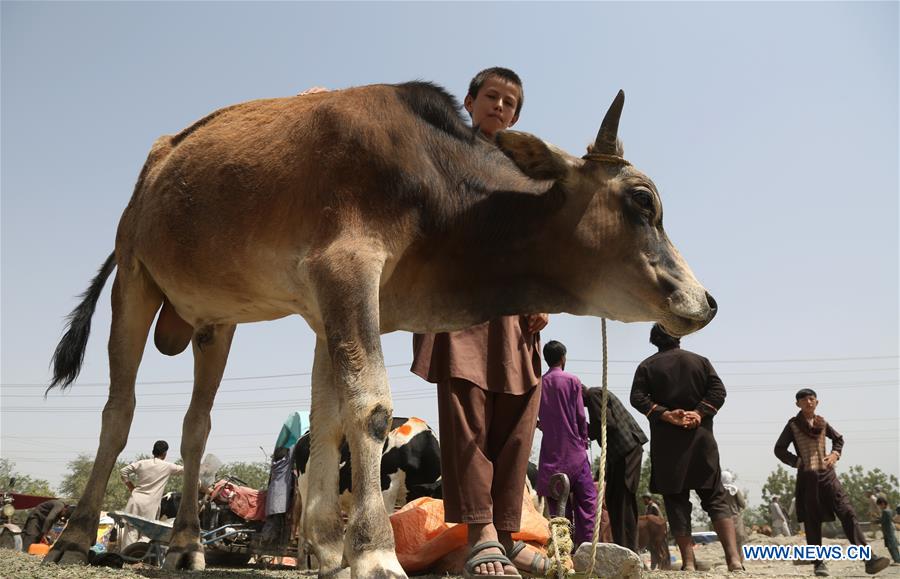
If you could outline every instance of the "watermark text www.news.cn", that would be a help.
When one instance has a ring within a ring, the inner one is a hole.
[[[847,546],[835,545],[742,545],[745,560],[798,560],[803,561],[836,560],[864,561],[872,558],[871,547],[867,545],[851,545]]]

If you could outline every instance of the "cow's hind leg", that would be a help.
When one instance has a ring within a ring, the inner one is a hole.
[[[201,570],[206,567],[199,536],[200,528],[198,512],[198,486],[200,462],[211,427],[211,409],[224,372],[235,329],[234,324],[210,326],[198,329],[192,339],[195,364],[195,380],[191,401],[183,422],[181,453],[184,464],[183,498],[180,504],[164,566],[168,570],[182,569]]]
[[[380,490],[380,462],[384,442],[388,434],[392,419],[391,399],[381,348],[379,324],[379,282],[385,258],[375,244],[354,238],[345,248],[337,244],[319,258],[313,271],[336,385],[340,391],[343,406],[341,416],[352,459],[353,507],[346,532],[344,551],[354,577],[373,579],[407,577],[396,557],[394,539]]]
[[[327,343],[319,337],[316,343],[311,385],[312,391],[310,439],[310,455],[307,465],[307,483],[303,499],[303,536],[300,541],[308,540],[318,562],[320,578],[336,576],[342,568],[343,550],[343,523],[340,515],[339,498],[339,479],[340,445],[343,433],[340,418],[342,405],[339,393],[335,388],[333,371]]]
[[[89,549],[95,540],[100,511],[110,475],[117,458],[126,445],[135,409],[135,379],[155,312],[162,302],[162,293],[138,265],[131,269],[119,267],[112,290],[112,316],[109,343],[110,384],[108,400],[103,411],[99,445],[88,481],[77,507],[66,528],[45,558],[44,562],[73,563],[86,563]]]

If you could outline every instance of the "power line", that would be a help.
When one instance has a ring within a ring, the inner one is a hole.
[[[815,362],[835,362],[869,360],[877,360],[900,359],[900,355],[884,355],[878,356],[808,358],[779,359],[715,360],[715,364],[752,364],[775,363]],[[311,376],[311,371],[304,372],[236,377],[225,377],[221,381],[241,381],[284,378],[288,377]],[[137,381],[136,385],[192,384],[194,379],[184,379],[159,380],[151,381]],[[0,383],[1,387],[46,387],[48,382],[32,382],[30,383]],[[89,382],[76,384],[82,387],[108,387],[110,382]],[[602,363],[601,359],[586,359],[570,358],[568,362],[593,363]],[[615,360],[608,360],[609,363],[616,363],[639,364],[642,360]],[[410,367],[412,362],[385,365],[384,368]]]
[[[768,391],[790,390],[797,388],[797,382],[792,383],[770,384],[730,384],[725,387],[730,392],[738,392],[742,390],[757,392]],[[847,382],[809,382],[809,385],[821,388],[841,387],[845,386],[866,387],[897,385],[899,383],[891,380],[860,382],[855,381]],[[224,390],[218,393],[222,394],[248,392],[258,393],[263,391],[290,390],[296,391],[312,388],[308,383],[298,386],[265,387],[255,388]],[[406,386],[397,386],[392,389],[393,397],[400,400],[407,399],[409,395],[421,392],[424,388],[418,384]],[[98,394],[65,393],[58,397],[48,398],[48,400],[57,400],[62,397],[69,398],[95,398],[106,399],[108,395]],[[7,394],[3,398],[28,398],[33,399],[37,397],[43,398],[42,394],[27,395],[19,394]],[[177,393],[165,393],[152,392],[148,393],[139,393],[138,398],[157,396],[165,396],[170,397]],[[628,393],[618,388],[609,388],[616,394]],[[435,396],[433,391],[429,390],[426,396],[421,398],[430,398]],[[388,380],[408,378],[413,376],[395,377]],[[399,390],[404,387],[410,390]],[[184,391],[185,396],[190,392]],[[303,400],[307,400],[305,394]]]
[[[838,357],[816,358],[773,359],[717,360],[712,360],[716,364],[746,364],[769,363],[819,362],[857,361],[860,360],[875,360],[900,359],[900,355],[885,355],[883,356]],[[566,359],[571,362],[602,363],[602,359]],[[644,360],[609,360],[609,363],[627,363],[638,364]]]
[[[70,436],[58,435],[31,435],[25,436],[7,435],[2,438],[6,439],[24,440],[37,439],[58,440],[81,439],[98,440],[99,434],[93,435]],[[724,424],[730,425],[786,424],[787,418],[783,420],[729,420],[719,423],[718,429]],[[866,418],[852,417],[848,418],[836,418],[833,422],[840,423],[863,421],[868,422],[885,421],[900,422],[900,417]],[[137,436],[129,436],[129,440],[139,440],[178,439],[183,435],[179,433],[175,433]],[[210,435],[217,438],[228,437],[244,437],[271,436],[275,431],[265,432],[237,433],[225,433]]]
[[[267,386],[246,388],[226,389],[219,390],[217,395],[231,393],[253,392],[254,393],[265,391],[307,389],[311,388],[311,384],[295,384],[284,386]],[[108,398],[108,394],[82,394],[78,392],[67,391],[63,392],[52,392],[48,397],[55,395],[61,397],[96,398]],[[177,394],[182,394],[189,395],[192,389],[184,389],[176,392],[141,392],[136,394],[141,397],[154,396],[163,396],[170,397]],[[41,392],[32,394],[3,394],[3,398],[33,398],[38,397],[43,398],[44,394],[43,389]],[[400,376],[388,377],[388,381],[397,381],[417,377],[410,375]]]
[[[900,367],[891,367],[889,368],[873,368],[851,369],[813,370],[772,372],[736,372],[728,371],[719,373],[725,376],[754,376],[771,375],[775,376],[784,375],[827,374],[838,373],[858,373],[888,371],[899,371]],[[582,374],[599,375],[603,372],[597,371],[579,371],[575,374]],[[633,376],[632,372],[609,372],[608,375],[616,375]]]
[[[311,397],[304,397],[281,399],[253,403],[241,402],[220,402],[214,405],[213,410],[242,410],[278,408],[287,405],[307,409],[311,403]],[[82,406],[58,408],[12,407],[4,406],[0,412],[5,413],[69,413],[100,412],[102,408]],[[900,383],[891,380],[886,381],[814,383],[810,385],[818,389],[827,390],[851,386],[855,388],[879,388],[896,386]],[[791,391],[797,388],[797,383],[788,384],[731,386],[727,388],[730,393],[750,393]],[[144,413],[187,411],[188,402],[182,404],[137,406],[137,410]],[[402,392],[391,396],[393,401],[431,400],[436,398],[436,392],[430,390],[426,392]],[[622,396],[628,395],[627,391],[610,388],[613,393]]]
[[[283,378],[287,377],[312,376],[312,371],[305,372],[265,375],[234,377],[226,377],[222,378],[222,382],[231,381],[240,381]],[[179,379],[152,381],[136,381],[135,385],[148,385],[187,384],[193,384],[194,378],[188,379]],[[45,387],[49,384],[45,382],[36,382],[32,383],[18,383],[0,384],[0,386],[9,387]],[[109,387],[109,382],[91,382],[87,383],[77,383],[78,386],[103,387]],[[400,364],[392,364],[383,366],[386,368],[409,367],[412,363],[404,363]]]

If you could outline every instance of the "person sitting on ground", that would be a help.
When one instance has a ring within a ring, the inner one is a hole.
[[[550,497],[550,478],[557,473],[568,475],[572,497],[566,504],[566,515],[574,524],[573,548],[577,548],[582,542],[591,542],[597,509],[597,489],[592,478],[590,461],[587,451],[589,442],[582,383],[575,375],[564,371],[566,360],[566,347],[558,341],[550,341],[543,348],[544,358],[550,369],[542,376],[539,423],[542,434],[536,490],[540,496],[547,497],[550,513],[558,513],[558,501]]]
[[[846,538],[854,545],[867,545],[866,540],[859,526],[856,514],[835,472],[834,466],[839,459],[844,445],[843,437],[821,416],[814,413],[819,403],[815,390],[804,388],[795,393],[795,404],[800,410],[797,415],[789,420],[775,444],[774,453],[784,464],[797,469],[796,506],[798,520],[804,524],[807,545],[822,545],[822,522],[835,520],[835,515],[841,522]],[[864,563],[866,573],[875,574],[887,567],[891,561],[874,555]],[[814,571],[816,576],[829,576],[825,561],[815,561]],[[826,454],[826,438],[832,439],[832,451]],[[793,444],[796,454],[789,452],[788,447]]]
[[[74,505],[69,505],[58,499],[43,502],[31,509],[25,522],[21,536],[23,551],[27,553],[32,544],[41,542],[46,534],[50,531],[57,522],[67,520],[74,510]]]

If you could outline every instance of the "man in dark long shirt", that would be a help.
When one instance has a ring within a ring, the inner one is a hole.
[[[795,396],[800,412],[789,420],[775,444],[774,453],[783,463],[797,469],[795,497],[797,517],[804,525],[808,545],[822,545],[821,527],[823,522],[835,520],[835,514],[841,522],[845,535],[852,545],[867,545],[847,495],[844,491],[835,473],[834,465],[839,460],[844,443],[843,438],[823,417],[815,414],[818,402],[816,393],[807,387],[798,391]],[[873,557],[864,564],[866,572],[873,575],[891,564],[886,557]],[[815,561],[815,576],[828,576],[826,564],[822,561]],[[826,455],[826,437],[832,440],[832,451]],[[796,455],[787,450],[790,444],[794,445]]]
[[[726,394],[724,386],[708,359],[680,348],[680,339],[668,335],[658,323],[651,329],[650,342],[660,350],[642,362],[636,370],[631,393],[631,405],[649,418],[651,431],[651,468],[650,491],[663,495],[670,527],[681,552],[684,570],[695,570],[691,532],[691,516],[690,490],[695,490],[700,497],[702,508],[708,513],[724,550],[729,570],[739,570],[743,568],[736,544],[734,525],[721,480],[718,448],[713,433],[713,418],[723,404]]]
[[[608,391],[607,412],[607,455],[605,501],[609,516],[614,543],[636,552],[638,551],[638,508],[636,494],[639,485],[644,443],[648,441],[647,436],[624,406],[614,394]],[[589,417],[589,437],[599,443],[601,438],[602,398],[602,388],[585,388],[583,394]]]
[[[22,546],[24,552],[28,552],[29,547],[33,544],[40,542],[43,538],[53,527],[58,520],[67,518],[72,511],[73,507],[65,504],[62,500],[50,500],[39,504],[30,511],[23,528],[22,537]]]

